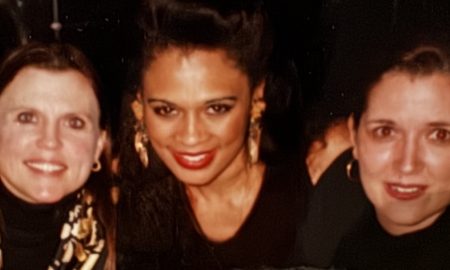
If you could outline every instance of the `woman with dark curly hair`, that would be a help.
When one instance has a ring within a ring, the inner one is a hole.
[[[274,54],[272,32],[262,1],[145,1],[140,24],[144,38],[138,71],[138,84],[125,103],[127,112],[122,130],[127,133],[122,142],[119,173],[125,183],[120,220],[121,249],[125,255],[123,265],[135,270],[138,265],[159,264],[163,268],[224,269],[232,267],[275,266],[286,265],[291,254],[295,239],[297,221],[302,217],[307,177],[303,178],[300,162],[289,158],[290,152],[279,149],[274,134],[290,134],[298,140],[297,123],[282,131],[282,121],[286,117],[297,82],[295,70],[292,65],[284,64]],[[150,263],[145,254],[155,252],[168,259]],[[291,71],[292,77],[281,77]]]

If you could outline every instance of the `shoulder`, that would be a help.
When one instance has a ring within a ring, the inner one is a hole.
[[[332,124],[325,132],[323,137],[312,142],[309,148],[306,160],[307,168],[313,184],[316,185],[323,174],[335,160],[338,157],[346,150],[351,147],[350,134],[345,120],[339,120]]]
[[[340,241],[361,217],[369,203],[359,182],[352,181],[347,177],[345,165],[352,159],[351,150],[349,149],[339,155],[322,175],[320,180],[313,190],[308,200],[307,213],[305,220],[301,223],[298,241],[305,260],[308,264],[325,267],[330,265],[335,252]]]

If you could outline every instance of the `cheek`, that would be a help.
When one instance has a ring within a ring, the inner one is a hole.
[[[233,141],[237,140],[242,141],[247,133],[247,118],[243,117],[239,115],[234,115],[222,121],[216,121],[212,122],[210,129],[211,133],[215,134],[216,137],[220,137],[224,142]]]
[[[148,136],[149,140],[154,144],[162,143],[164,141],[172,137],[172,135],[176,134],[177,126],[177,124],[174,120],[173,122],[167,121],[161,121],[151,116],[149,116],[144,118],[145,124],[145,131]]]
[[[11,152],[18,153],[23,149],[27,150],[27,153],[30,149],[30,144],[34,141],[36,136],[36,132],[23,130],[19,130],[12,128],[0,129],[0,152],[4,154],[13,153]]]
[[[390,163],[389,155],[389,151],[380,149],[377,146],[370,143],[359,144],[358,151],[359,160],[358,158],[360,176],[360,180],[366,195],[369,199],[374,205],[379,205],[383,202],[384,194],[384,186],[385,174],[389,171]]]
[[[438,149],[438,151],[433,151],[429,150],[424,153],[424,163],[426,164],[428,173],[432,175],[432,177],[438,181],[446,190],[450,190],[450,149]]]
[[[361,177],[362,182],[372,181],[378,178],[382,178],[385,173],[388,172],[393,162],[392,158],[393,156],[393,150],[394,148],[390,145],[385,145],[377,143],[371,141],[366,138],[362,137],[357,143],[357,147],[356,151],[358,156],[358,160]]]
[[[97,147],[98,136],[68,136],[65,141],[63,151],[67,157],[71,158],[78,161],[78,163],[83,163],[91,166],[94,160]]]

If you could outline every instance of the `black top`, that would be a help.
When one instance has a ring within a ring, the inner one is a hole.
[[[369,206],[369,202],[366,197],[360,184],[357,180],[350,180],[346,174],[346,166],[352,159],[351,148],[341,154],[327,169],[321,176],[310,197],[308,204],[307,216],[304,222],[300,223],[300,228],[298,232],[297,239],[296,250],[294,260],[294,265],[306,265],[318,267],[329,267],[332,263],[334,255],[339,243],[344,236],[358,220],[363,213],[364,209]]]
[[[173,177],[168,177],[163,181],[153,178],[132,189],[123,192],[119,209],[118,241],[119,245],[119,269],[228,269],[233,267],[242,268],[265,265],[281,267],[286,265],[293,251],[297,224],[304,213],[304,203],[306,196],[306,180],[300,162],[286,160],[285,164],[267,167],[261,189],[252,209],[244,223],[233,238],[221,243],[215,243],[208,241],[198,229],[187,200],[184,189],[181,183]]]
[[[185,269],[227,269],[235,267],[241,268],[246,267],[275,266],[279,267],[287,266],[288,260],[292,254],[295,240],[296,225],[304,211],[303,203],[306,196],[305,189],[301,185],[298,163],[292,166],[268,167],[267,166],[260,192],[248,217],[236,234],[232,238],[220,243],[211,242],[200,232],[189,208],[185,206],[182,217],[181,230],[189,240],[185,243],[181,237],[181,245],[186,247],[181,267]],[[184,205],[189,205],[184,190],[180,189],[181,197]]]
[[[0,205],[2,220],[2,224],[1,245],[3,256],[4,269],[24,270],[35,269],[46,269],[54,257],[56,251],[60,240],[60,232],[63,224],[67,217],[67,213],[76,201],[76,194],[71,195],[59,202],[54,204],[38,205],[27,203],[17,198],[8,191],[0,181]]]
[[[349,269],[448,269],[450,265],[450,211],[448,208],[444,213],[432,226],[420,231],[400,236],[392,236],[385,231],[378,222],[376,218],[374,209],[369,208],[358,224],[345,238],[339,247],[335,261],[336,266],[344,266]]]

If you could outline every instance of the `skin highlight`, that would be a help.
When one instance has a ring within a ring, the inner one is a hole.
[[[58,71],[51,71],[33,66],[21,69],[6,87],[0,96],[0,118],[3,124],[0,128],[0,154],[4,157],[0,163],[0,176],[3,183],[15,196],[30,203],[43,204],[56,202],[71,193],[76,191],[84,185],[87,180],[94,162],[100,156],[106,136],[101,131],[99,125],[99,107],[90,80],[80,73],[72,70]]]
[[[450,76],[446,73],[439,72],[423,75],[412,75],[407,72],[399,71],[391,71],[384,74],[381,79],[370,90],[366,109],[361,116],[359,127],[355,130],[353,119],[349,119],[349,127],[354,148],[354,156],[359,162],[362,183],[368,197],[375,207],[378,220],[384,229],[392,235],[400,235],[417,231],[429,227],[444,212],[450,202],[450,127]]]
[[[262,97],[264,84],[259,85],[255,91],[251,91],[248,78],[221,49],[195,49],[187,51],[179,48],[170,48],[158,53],[144,74],[142,91],[139,98],[144,105],[144,120],[150,142],[158,155],[172,172],[184,185],[194,213],[199,224],[206,236],[213,241],[223,241],[233,236],[243,222],[250,211],[260,189],[264,168],[262,164],[249,166],[246,148],[246,134],[252,99]]]

